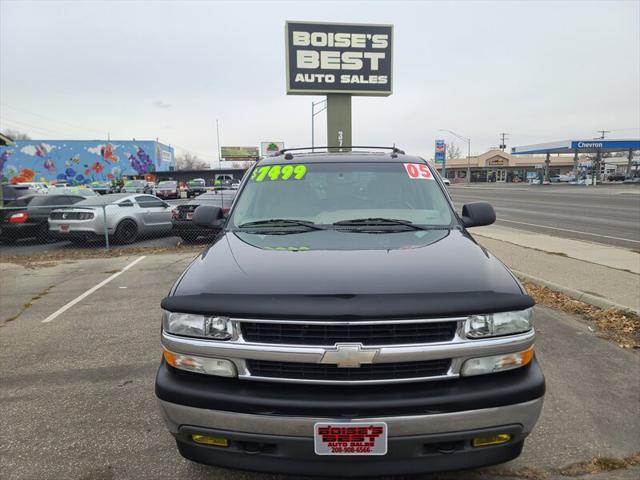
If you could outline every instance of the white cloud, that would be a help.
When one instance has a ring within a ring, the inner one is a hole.
[[[90,153],[98,155],[101,155],[101,149],[106,145],[102,144],[94,147],[89,147],[85,149]]]
[[[21,149],[21,152],[31,156],[35,156],[36,154],[36,149],[35,145],[27,145]]]

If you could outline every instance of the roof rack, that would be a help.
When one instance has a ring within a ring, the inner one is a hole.
[[[392,155],[403,154],[404,156],[405,152],[404,151],[394,146],[389,147],[387,146],[346,146],[332,146],[302,147],[283,149],[280,150],[271,156],[275,157],[289,153],[284,157],[290,160],[289,156],[293,157],[290,152],[297,151],[303,151],[310,150],[312,154],[317,150],[328,150],[335,149],[338,153],[346,149],[368,149],[387,150],[391,150]]]

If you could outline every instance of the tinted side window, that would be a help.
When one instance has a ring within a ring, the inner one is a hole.
[[[139,196],[134,198],[136,198],[136,202],[143,208],[151,208],[164,207],[165,203],[155,197],[149,196]]]

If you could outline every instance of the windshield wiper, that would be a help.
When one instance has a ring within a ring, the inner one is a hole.
[[[317,225],[310,221],[303,220],[289,219],[269,219],[265,220],[254,221],[245,223],[238,226],[238,228],[266,227],[289,226],[300,226],[305,227],[309,229],[316,230],[324,230],[324,228]]]
[[[398,225],[405,226],[417,230],[427,230],[430,228],[417,225],[410,221],[406,220],[387,218],[377,218],[365,218],[346,220],[335,222],[332,225],[341,226],[375,226]]]

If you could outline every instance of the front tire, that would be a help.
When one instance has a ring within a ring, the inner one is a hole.
[[[115,231],[114,238],[116,244],[124,245],[133,243],[136,239],[138,235],[138,227],[134,220],[129,219],[125,219],[118,224]]]

